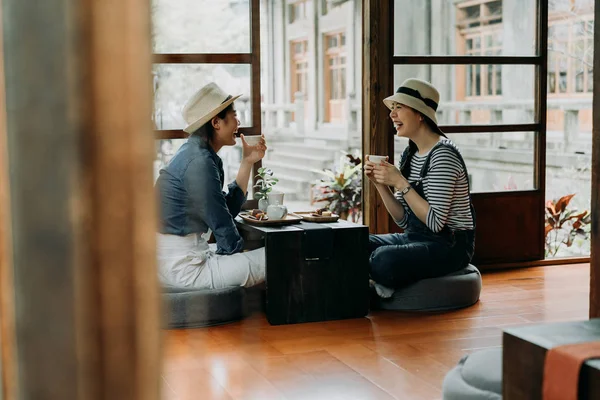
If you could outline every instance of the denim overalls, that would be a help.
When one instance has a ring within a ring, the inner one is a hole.
[[[474,252],[475,215],[469,192],[469,199],[473,222],[473,230],[450,230],[447,225],[437,234],[427,227],[411,210],[407,208],[408,225],[403,234],[370,235],[369,241],[371,278],[377,283],[392,288],[397,288],[408,285],[422,279],[445,275],[463,268],[467,266],[471,260]],[[468,180],[468,173],[462,157],[455,147],[441,141],[429,154],[422,167],[419,181],[410,183],[413,190],[426,200],[422,182],[426,175],[432,154],[438,146],[446,146],[458,155]],[[400,166],[404,166],[408,156],[408,148],[402,155]]]

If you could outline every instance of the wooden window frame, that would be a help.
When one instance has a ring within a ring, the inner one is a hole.
[[[153,53],[153,63],[158,64],[244,64],[250,65],[251,94],[250,95],[252,103],[251,117],[252,123],[250,127],[240,127],[237,134],[252,135],[260,135],[262,126],[261,113],[261,85],[260,62],[260,0],[251,0],[249,17],[251,22],[250,35],[250,53],[177,53],[173,54],[157,53]],[[181,129],[173,129],[169,130],[155,130],[154,134],[155,140],[166,139],[187,139],[189,135]],[[262,162],[260,161],[253,166],[253,183],[258,169],[262,166]]]

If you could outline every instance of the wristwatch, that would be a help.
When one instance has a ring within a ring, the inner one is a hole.
[[[409,184],[407,187],[400,191],[401,195],[403,196],[411,190],[412,188]]]

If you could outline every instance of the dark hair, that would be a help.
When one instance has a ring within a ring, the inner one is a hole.
[[[198,136],[204,140],[209,141],[213,139],[214,134],[214,130],[212,124],[212,117],[211,119],[191,134],[191,136]],[[215,116],[221,119],[225,119],[228,112],[234,110],[232,103],[219,113]]]
[[[410,173],[410,166],[412,157],[418,150],[416,143],[409,139],[408,151],[405,159],[400,166],[401,174],[408,180]],[[441,133],[436,123],[421,112],[414,110],[420,114],[427,125],[431,130],[433,132],[442,136],[447,137]]]

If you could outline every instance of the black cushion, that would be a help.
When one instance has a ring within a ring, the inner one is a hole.
[[[479,298],[482,286],[481,275],[477,268],[473,265],[469,265],[465,268],[441,277],[424,279],[404,288],[399,289],[395,291],[391,298],[379,300],[379,307],[386,310],[417,311],[443,311],[467,307],[476,303]]]

